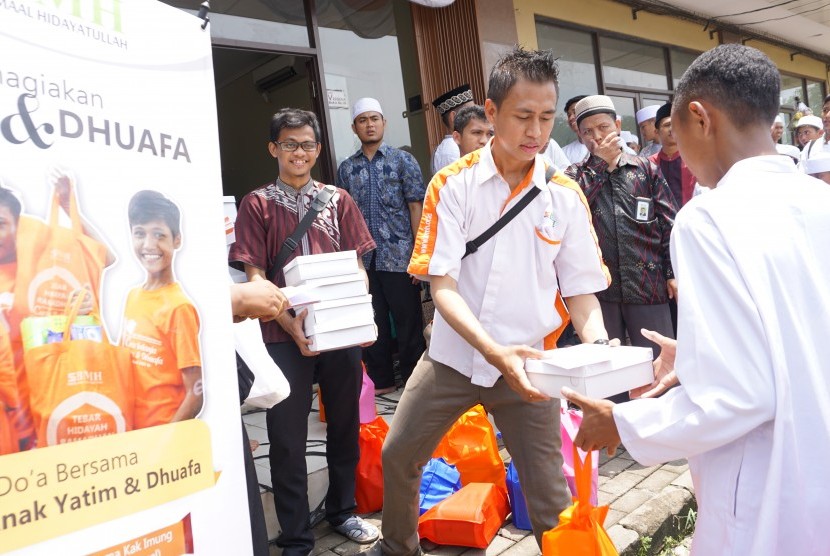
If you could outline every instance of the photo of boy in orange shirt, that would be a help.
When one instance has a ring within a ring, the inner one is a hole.
[[[200,321],[196,309],[175,278],[173,268],[174,255],[182,243],[179,208],[157,191],[145,190],[135,194],[129,203],[128,216],[134,255],[146,272],[145,282],[129,291],[124,311],[122,329],[122,344],[131,350],[135,371],[135,429],[143,428],[193,418],[200,412],[203,403],[201,358],[199,344]]]

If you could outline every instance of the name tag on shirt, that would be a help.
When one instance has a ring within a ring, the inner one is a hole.
[[[651,202],[650,200],[638,198],[637,200],[636,215],[636,220],[642,222],[648,221],[650,218],[650,208]]]

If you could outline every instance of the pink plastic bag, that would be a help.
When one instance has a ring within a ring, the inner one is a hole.
[[[360,424],[365,424],[372,423],[377,416],[375,401],[375,387],[373,382],[363,367],[362,386],[359,401],[359,416]],[[318,394],[318,399],[319,417],[321,422],[326,422],[326,418],[325,409],[322,400],[322,396]]]
[[[363,373],[363,381],[359,401],[359,417],[361,425],[373,422],[377,416],[375,401],[375,387],[373,382],[367,373],[364,366]]]
[[[578,410],[565,408],[567,402],[564,402],[560,410],[561,451],[564,458],[563,473],[573,496],[577,496],[574,467],[573,453],[574,455],[573,443],[582,421],[582,413]],[[597,506],[598,468],[599,452],[592,452],[591,488],[591,505]],[[578,449],[580,456],[584,459],[586,453]]]

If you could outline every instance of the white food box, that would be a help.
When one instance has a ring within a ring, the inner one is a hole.
[[[284,267],[284,274],[287,286],[297,286],[310,279],[325,278],[355,273],[359,271],[356,254],[354,250],[340,252],[302,256],[298,256]]]
[[[595,344],[581,344],[576,346],[546,351],[542,359],[535,360],[531,359],[526,360],[525,370],[532,385],[549,396],[562,398],[561,387],[566,386],[590,398],[606,398],[653,382],[652,349],[645,347],[623,346],[613,347]]]
[[[305,281],[303,285],[313,289],[314,294],[318,301],[324,302],[333,300],[367,295],[368,292],[363,273],[359,272],[347,274],[346,275],[323,278],[310,279]]]
[[[378,338],[373,318],[364,321],[353,320],[347,325],[341,321],[318,325],[307,330],[307,336],[311,343],[309,350],[320,352],[355,346],[374,341]]]
[[[307,336],[312,334],[322,325],[327,325],[338,328],[347,328],[366,323],[374,323],[374,314],[371,295],[359,296],[316,303],[306,306],[308,312],[304,320],[304,328]]]

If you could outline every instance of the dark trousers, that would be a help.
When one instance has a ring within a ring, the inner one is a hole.
[[[246,478],[246,483],[251,529],[253,556],[268,556],[269,552],[267,530],[259,485],[256,474],[254,461],[246,428],[243,423],[242,429],[243,449],[243,454]]]
[[[423,317],[420,294],[420,285],[413,284],[409,274],[402,272],[388,272],[367,270],[369,285],[378,333],[378,340],[372,345],[362,351],[368,374],[378,389],[395,386],[393,366],[392,334],[389,318],[390,311],[394,320],[397,336],[400,371],[405,383],[426,347],[423,335]]]
[[[290,384],[291,392],[288,398],[267,411],[267,424],[270,447],[269,457],[276,512],[282,530],[276,541],[284,556],[306,556],[314,547],[314,535],[310,529],[306,456],[306,445],[313,379],[316,373],[327,418],[326,458],[328,466],[329,485],[325,501],[327,520],[334,525],[339,525],[354,513],[355,507],[355,471],[359,458],[359,397],[362,384],[361,349],[357,347],[325,352],[315,357],[304,357],[293,342],[266,344],[267,350]]]
[[[610,338],[617,338],[624,342],[627,334],[632,346],[652,347],[654,359],[661,353],[658,345],[646,339],[639,331],[643,328],[657,332],[669,338],[675,338],[668,304],[647,305],[619,303],[611,303],[599,300],[606,330]],[[627,392],[610,397],[610,401],[617,403],[628,401],[629,397]]]

